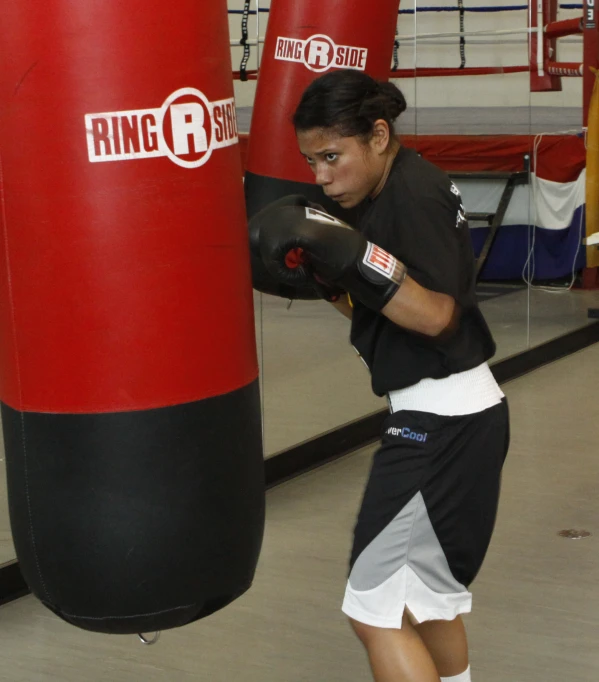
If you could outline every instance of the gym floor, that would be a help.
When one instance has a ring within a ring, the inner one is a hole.
[[[164,632],[156,645],[144,648],[136,638],[90,634],[66,624],[41,607],[32,596],[2,606],[0,617],[0,681],[5,682],[93,681],[128,682],[231,682],[331,682],[371,680],[366,659],[339,609],[344,588],[352,528],[373,449],[369,447],[268,491],[266,536],[254,586],[244,597],[212,617],[178,630]],[[513,435],[505,471],[498,523],[485,565],[473,587],[474,611],[466,619],[471,647],[473,678],[487,682],[586,682],[596,678],[599,662],[596,639],[599,628],[599,517],[596,494],[599,469],[595,399],[599,380],[599,344],[595,345],[502,386],[510,405]],[[559,531],[585,529],[593,534],[579,541],[559,536]]]

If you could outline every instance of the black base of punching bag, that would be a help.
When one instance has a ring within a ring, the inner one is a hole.
[[[222,608],[250,588],[261,548],[264,519],[264,470],[259,412],[258,381],[229,394],[183,405],[135,412],[74,415],[18,412],[2,403],[2,419],[6,449],[10,515],[17,555],[24,578],[34,594],[61,618],[81,628],[103,633],[126,634],[152,632],[185,625]]]
[[[319,204],[331,215],[343,220],[353,227],[357,221],[357,209],[344,209],[338,204],[325,196],[320,186],[313,184],[267,177],[246,171],[244,178],[244,187],[247,217],[250,218],[268,204],[286,195],[299,194],[305,196],[309,201]]]

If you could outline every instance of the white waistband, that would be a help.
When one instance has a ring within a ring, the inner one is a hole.
[[[411,410],[426,412],[444,416],[454,416],[478,413],[501,402],[504,396],[486,362],[475,368],[440,379],[433,379],[427,378],[410,387],[390,392],[388,398],[390,411]]]

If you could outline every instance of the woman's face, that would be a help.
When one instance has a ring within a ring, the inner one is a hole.
[[[307,161],[315,175],[316,183],[321,186],[325,194],[344,208],[352,208],[369,196],[375,196],[382,187],[387,174],[389,134],[382,140],[375,123],[375,133],[369,141],[365,143],[358,137],[342,137],[334,129],[318,128],[297,132],[297,138],[300,151]],[[389,132],[385,123],[384,128]]]

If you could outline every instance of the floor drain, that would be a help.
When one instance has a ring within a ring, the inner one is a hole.
[[[570,529],[568,530],[563,530],[558,533],[559,536],[564,537],[570,539],[580,539],[589,537],[591,534],[590,532],[583,530]]]

